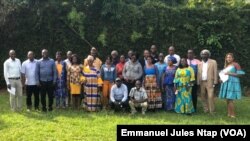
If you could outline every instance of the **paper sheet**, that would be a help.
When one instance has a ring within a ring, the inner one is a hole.
[[[221,80],[223,83],[227,81],[229,77],[229,75],[225,75],[225,74],[222,70],[219,74],[219,76]]]
[[[229,75],[225,75],[225,73],[229,72],[232,68],[232,66],[230,66],[226,68],[219,73],[219,76],[221,80],[223,83],[227,81],[229,79]]]
[[[6,88],[8,89],[7,90],[10,94],[15,95],[16,89],[17,88],[11,87],[11,89]]]

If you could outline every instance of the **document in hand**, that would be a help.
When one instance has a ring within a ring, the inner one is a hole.
[[[219,76],[221,80],[223,83],[227,81],[229,79],[229,75],[225,75],[225,73],[229,72],[232,68],[232,66],[230,66],[222,70],[219,74]]]
[[[11,89],[7,88],[7,90],[10,94],[15,95],[16,89],[17,88],[11,87]]]

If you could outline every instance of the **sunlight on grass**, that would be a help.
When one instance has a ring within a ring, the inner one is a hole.
[[[202,110],[201,103],[198,103],[199,112],[190,116],[168,112],[161,111],[155,112],[149,112],[144,116],[139,112],[134,116],[129,115],[129,113],[115,113],[112,111],[103,111],[96,113],[89,113],[84,111],[62,110],[55,110],[52,112],[45,113],[33,111],[29,113],[24,110],[19,113],[11,112],[9,106],[9,98],[7,94],[0,94],[0,139],[3,140],[88,140],[116,140],[116,126],[119,124],[143,124],[174,125],[179,124],[183,125],[190,124],[194,125],[201,124],[243,124],[241,125],[250,124],[250,114],[246,112],[250,111],[249,101],[250,103],[250,98],[245,96],[242,100],[236,101],[237,119],[231,119],[226,116],[226,105],[225,101],[217,99],[216,102],[216,107],[217,113],[213,116],[201,112]]]

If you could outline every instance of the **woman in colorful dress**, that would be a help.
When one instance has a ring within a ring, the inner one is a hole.
[[[56,59],[55,63],[56,65],[57,75],[55,91],[56,103],[56,107],[57,109],[61,107],[64,108],[66,107],[66,102],[65,100],[67,96],[66,85],[67,80],[66,82],[67,75],[66,72],[66,64],[62,59],[61,54],[62,56],[62,53],[58,51],[57,53],[56,51]]]
[[[234,100],[239,99],[241,99],[241,91],[240,80],[239,78],[240,76],[245,74],[245,72],[241,70],[241,68],[239,64],[235,62],[234,61],[234,56],[232,53],[228,53],[225,58],[225,62],[224,69],[222,73],[229,76],[227,81],[223,82],[221,85],[219,96],[219,98],[224,99],[226,99],[227,103],[227,111],[228,117],[233,118],[235,118],[236,115],[235,114]]]
[[[165,106],[164,104],[164,109],[167,111],[174,110],[175,98],[175,93],[174,84],[173,80],[174,81],[175,74],[177,67],[173,64],[177,63],[177,61],[175,57],[171,56],[169,57],[168,58],[168,66],[167,66],[165,71],[162,77],[162,89],[165,91],[166,95],[164,100]]]
[[[68,88],[70,91],[71,97],[72,109],[76,109],[76,110],[80,108],[80,103],[81,97],[80,99],[81,89],[81,85],[84,83],[85,79],[82,74],[82,67],[80,63],[80,61],[77,55],[75,54],[73,54],[72,57],[72,64],[73,65],[69,66],[67,73],[67,80]]]
[[[157,82],[159,85],[160,86],[162,86],[162,77],[166,69],[167,65],[164,61],[164,57],[163,53],[159,53],[159,54],[158,58],[159,62],[155,63],[156,68],[157,66],[158,73]],[[160,87],[162,97],[162,99],[166,99],[165,98],[165,94],[163,89],[161,88],[163,87]],[[164,106],[165,104],[164,100],[162,102]]]
[[[112,64],[112,60],[111,56],[107,56],[106,59],[106,60],[105,64],[102,65],[101,70],[101,77],[103,81],[102,98],[102,103],[103,109],[104,109],[108,108],[109,104],[109,98],[111,90],[111,88],[113,85],[115,81],[116,77],[116,72],[115,65]]]
[[[195,111],[194,108],[192,100],[192,95],[191,93],[193,84],[195,80],[195,76],[193,68],[189,67],[187,63],[187,59],[186,58],[182,58],[178,69],[176,71],[174,82],[175,83],[176,91],[175,112],[180,113],[186,114],[190,114],[194,112]]]
[[[101,106],[101,99],[100,92],[103,83],[101,78],[100,71],[96,69],[93,65],[94,57],[89,55],[87,58],[88,64],[88,66],[84,67],[83,72],[85,79],[86,77],[86,82],[84,86],[84,91],[86,96],[84,100],[84,105],[86,110],[92,112],[100,110]]]
[[[148,56],[147,58],[147,62],[144,68],[144,75],[145,73],[144,80],[144,87],[147,93],[148,97],[148,109],[152,109],[153,110],[157,109],[162,108],[162,103],[161,94],[159,90],[159,85],[157,83],[158,72],[157,68],[153,63],[153,58],[152,56]]]

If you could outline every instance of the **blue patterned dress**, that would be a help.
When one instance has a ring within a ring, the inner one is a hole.
[[[164,109],[167,110],[173,110],[174,108],[175,99],[174,82],[173,83],[175,75],[175,74],[177,67],[173,66],[174,67],[170,67],[168,66],[165,71],[165,77],[163,79],[163,85],[165,89],[166,93],[166,96],[164,96],[165,99],[164,100],[165,106],[164,104]]]
[[[224,99],[232,99],[230,100],[240,99],[241,97],[241,90],[240,81],[239,77],[231,76],[229,74],[229,79],[225,82],[221,84],[220,92],[219,94],[219,98]],[[239,68],[237,70],[236,66],[232,65],[234,66],[228,66],[229,71],[229,72],[234,73],[240,74],[242,75],[246,73]]]
[[[191,81],[195,81],[195,79],[194,70],[190,67],[186,68],[181,68],[183,69],[178,68],[175,75],[174,83],[176,84],[177,90],[178,92],[176,96],[175,107],[175,111],[178,113],[182,113],[189,114],[194,112],[194,109],[192,99],[191,90],[192,92],[192,87],[190,87],[188,86]]]
[[[62,69],[61,70],[61,74],[59,74],[59,71],[57,67],[55,68],[57,68],[57,73],[56,86],[55,91],[56,105],[57,107],[61,105],[59,104],[62,104],[62,106],[66,106],[65,99],[67,97],[66,84],[67,80],[66,82],[67,77],[66,64],[64,61],[58,62],[57,60],[56,63],[56,67],[58,65],[61,65]]]

